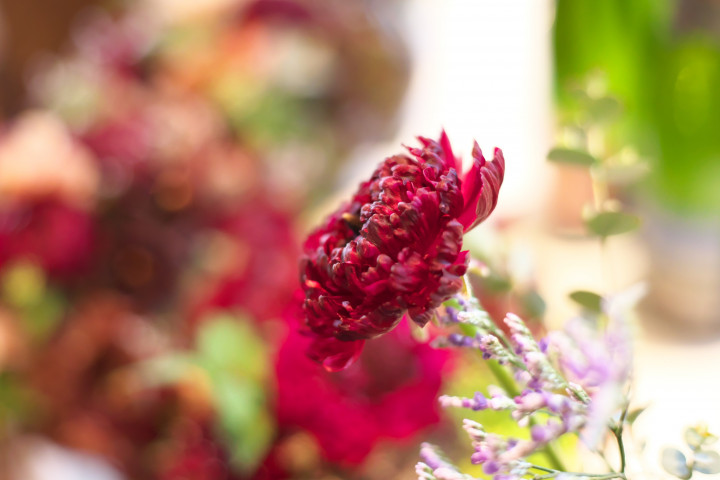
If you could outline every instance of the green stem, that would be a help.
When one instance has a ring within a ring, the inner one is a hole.
[[[621,462],[620,472],[624,472],[626,467],[626,459],[623,441],[622,434],[622,430],[621,428],[615,431],[615,435],[617,440],[620,456]]]
[[[485,362],[494,376],[502,388],[506,391],[509,396],[513,397],[518,396],[520,392],[515,382],[507,370],[495,360],[489,360]]]
[[[617,425],[615,428],[610,428],[616,438],[617,443],[621,462],[620,472],[624,472],[626,468],[626,458],[623,440],[623,430],[625,419],[627,415],[628,407],[629,404],[626,404],[622,412],[621,416]]]
[[[626,480],[626,475],[621,472],[615,472],[604,474],[594,474],[579,472],[566,472],[536,465],[532,465],[531,468],[549,473],[546,475],[537,475],[531,478],[534,480],[549,479],[554,477],[561,473],[579,477],[590,478],[597,480],[606,480],[618,478],[621,479]]]

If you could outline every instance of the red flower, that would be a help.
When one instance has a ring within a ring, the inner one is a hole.
[[[314,338],[308,354],[331,370],[343,369],[359,355],[364,340],[384,334],[394,328],[405,313],[421,327],[431,318],[434,309],[460,290],[468,260],[467,251],[462,251],[462,235],[489,216],[495,207],[504,175],[504,159],[501,151],[496,148],[493,161],[487,164],[476,142],[473,151],[474,165],[463,177],[458,175],[459,161],[453,154],[447,137],[443,131],[438,142],[420,137],[423,148],[407,148],[411,156],[398,155],[387,158],[376,170],[369,181],[362,183],[351,201],[344,205],[307,238],[301,269],[301,280],[305,295],[306,324]]]
[[[325,460],[346,466],[360,464],[380,441],[386,439],[409,439],[423,429],[438,423],[440,419],[437,397],[440,390],[444,373],[451,364],[450,352],[419,343],[412,338],[404,325],[368,346],[373,355],[364,355],[361,360],[339,373],[329,373],[304,355],[309,340],[296,331],[292,331],[279,350],[276,366],[277,390],[276,416],[281,433],[289,433],[296,429],[307,431],[315,437]]]
[[[64,279],[77,276],[85,272],[89,267],[95,234],[90,213],[53,199],[46,199],[0,208],[0,268],[12,260],[27,259],[36,262],[52,276]]]

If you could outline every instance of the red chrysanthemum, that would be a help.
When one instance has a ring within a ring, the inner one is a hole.
[[[420,137],[422,148],[408,148],[410,155],[398,155],[387,158],[375,171],[370,180],[362,183],[351,201],[344,205],[307,238],[301,269],[301,280],[305,295],[304,307],[307,326],[314,338],[308,354],[331,370],[343,369],[357,357],[365,340],[384,334],[394,328],[406,312],[417,325],[424,326],[432,315],[433,310],[460,290],[468,260],[467,251],[462,251],[462,235],[487,218],[496,205],[504,174],[504,160],[501,150],[495,149],[493,161],[487,163],[476,142],[473,151],[473,166],[464,176],[459,175],[460,162],[453,153],[444,131],[438,141]]]

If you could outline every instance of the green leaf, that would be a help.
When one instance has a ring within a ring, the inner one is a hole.
[[[219,425],[226,444],[231,448],[233,462],[244,472],[252,472],[265,455],[274,435],[274,425],[272,419],[267,410],[267,399],[261,384],[223,372],[218,372],[213,379],[213,395],[218,414]]]
[[[692,473],[687,465],[687,461],[683,453],[676,449],[668,447],[663,450],[662,453],[661,460],[663,468],[669,473],[681,479],[689,479]]]
[[[601,237],[606,237],[626,233],[638,228],[640,224],[640,220],[637,216],[621,212],[602,212],[592,216],[586,220],[586,225],[590,232]]]
[[[631,410],[626,416],[625,420],[628,424],[632,425],[637,419],[648,407],[646,407],[648,406],[642,407]]]
[[[622,111],[622,105],[616,98],[610,97],[603,97],[591,101],[590,105],[588,107],[588,112],[592,121],[598,123],[609,123],[619,118]]]
[[[228,315],[220,315],[204,322],[199,330],[197,340],[197,350],[201,363],[210,371],[217,369],[233,371],[237,375],[258,379],[265,378],[268,373],[267,350],[266,346],[253,330],[248,321]]]
[[[580,150],[561,148],[553,148],[547,155],[548,160],[555,163],[568,164],[584,166],[590,166],[599,163],[597,159],[588,153]]]
[[[693,470],[706,474],[713,474],[720,473],[720,454],[714,451],[705,451],[696,453],[694,457]]]
[[[598,294],[593,292],[580,290],[579,291],[575,291],[569,294],[569,298],[584,308],[592,312],[597,313],[601,313],[602,309],[602,297]]]
[[[460,323],[459,326],[460,330],[463,335],[470,336],[474,336],[478,333],[479,327],[476,326],[468,323]]]

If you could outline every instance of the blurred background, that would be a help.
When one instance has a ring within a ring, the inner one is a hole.
[[[509,165],[497,214],[465,241],[492,272],[477,284],[486,307],[498,319],[509,309],[533,321],[538,331],[558,326],[585,306],[567,297],[575,290],[612,294],[642,280],[648,287],[637,325],[636,403],[651,406],[637,423],[638,442],[648,444],[638,463],[657,464],[657,449],[679,440],[684,426],[704,421],[720,432],[720,390],[708,368],[720,358],[720,45],[720,4],[715,0],[397,0],[349,2],[345,0],[0,0],[0,479],[412,479],[420,440],[435,440],[459,458],[464,454],[456,423],[437,408],[439,393],[475,389],[485,374],[479,362],[415,341],[404,327],[371,344],[357,365],[331,375],[304,357],[304,339],[292,330],[297,318],[297,260],[304,235],[386,157],[421,135],[434,137],[445,127],[456,150],[467,160],[475,138],[486,152],[499,145]]]

